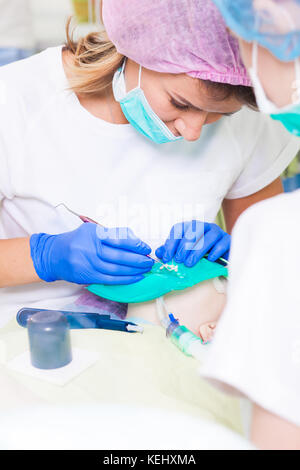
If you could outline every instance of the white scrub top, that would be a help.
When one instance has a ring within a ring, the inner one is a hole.
[[[110,227],[128,226],[154,249],[165,241],[173,224],[180,221],[195,219],[213,222],[224,198],[240,198],[255,193],[276,179],[298,152],[298,140],[292,136],[278,123],[246,108],[231,117],[225,117],[214,124],[205,126],[199,141],[192,143],[181,141],[160,145],[154,144],[136,131],[130,124],[122,125],[111,124],[95,117],[82,107],[75,94],[70,91],[62,64],[62,47],[54,47],[23,61],[0,68],[0,237],[6,238],[27,236],[37,232],[59,233],[79,227],[80,221],[58,204],[64,203],[70,209]],[[1,290],[0,305],[21,303],[65,297],[78,291],[79,287],[63,282],[50,285],[44,284]],[[0,319],[6,317],[4,307]]]
[[[300,190],[294,193],[281,195],[251,207],[241,216],[234,230],[230,261],[230,281],[228,285],[228,298],[227,305],[220,321],[208,360],[201,372],[206,377],[231,392],[239,392],[265,409],[295,424],[300,426],[300,298],[299,294],[300,266]]]

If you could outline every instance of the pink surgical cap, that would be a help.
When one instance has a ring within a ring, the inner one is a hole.
[[[237,40],[228,33],[222,16],[211,0],[103,0],[103,21],[109,37],[120,53],[146,68],[163,73],[185,73],[195,78],[229,84],[251,86],[251,82],[241,59]]]

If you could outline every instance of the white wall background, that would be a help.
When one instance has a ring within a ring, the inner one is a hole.
[[[65,40],[65,26],[67,18],[74,13],[71,0],[30,0],[31,2],[33,15],[35,36],[38,49],[42,50],[48,47],[62,44]],[[95,29],[95,27],[88,25],[78,25],[77,34],[86,34],[91,29]]]
[[[65,38],[65,24],[68,16],[72,14],[72,7],[71,0],[31,0],[33,14],[34,30],[38,48],[43,49],[47,47],[63,43]]]

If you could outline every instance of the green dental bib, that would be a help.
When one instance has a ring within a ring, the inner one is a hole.
[[[191,287],[203,281],[215,278],[221,276],[227,277],[228,273],[227,268],[217,263],[211,262],[206,259],[203,259],[193,267],[189,268],[182,264],[176,264],[173,260],[172,264],[178,267],[178,272],[173,271],[169,271],[165,268],[161,270],[161,264],[155,263],[151,271],[145,275],[144,279],[135,284],[111,286],[98,284],[91,285],[87,289],[91,292],[106,299],[123,303],[137,303],[149,301],[160,297],[172,291],[181,290]]]

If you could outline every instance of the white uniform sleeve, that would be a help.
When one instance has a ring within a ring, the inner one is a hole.
[[[230,261],[230,278],[227,305],[218,326],[216,335],[208,359],[201,371],[202,375],[228,391],[240,393],[269,411],[295,424],[300,425],[300,306],[299,298],[300,260],[300,191],[290,194],[282,195],[252,207],[242,215],[234,230],[232,251]]]
[[[241,170],[234,183],[226,196],[227,199],[233,199],[245,197],[255,193],[259,191],[277,179],[297,154],[300,149],[300,140],[288,132],[280,123],[273,120],[268,116],[248,110],[242,110],[242,118],[238,122],[235,118],[230,121],[231,131],[236,142],[242,161]]]

